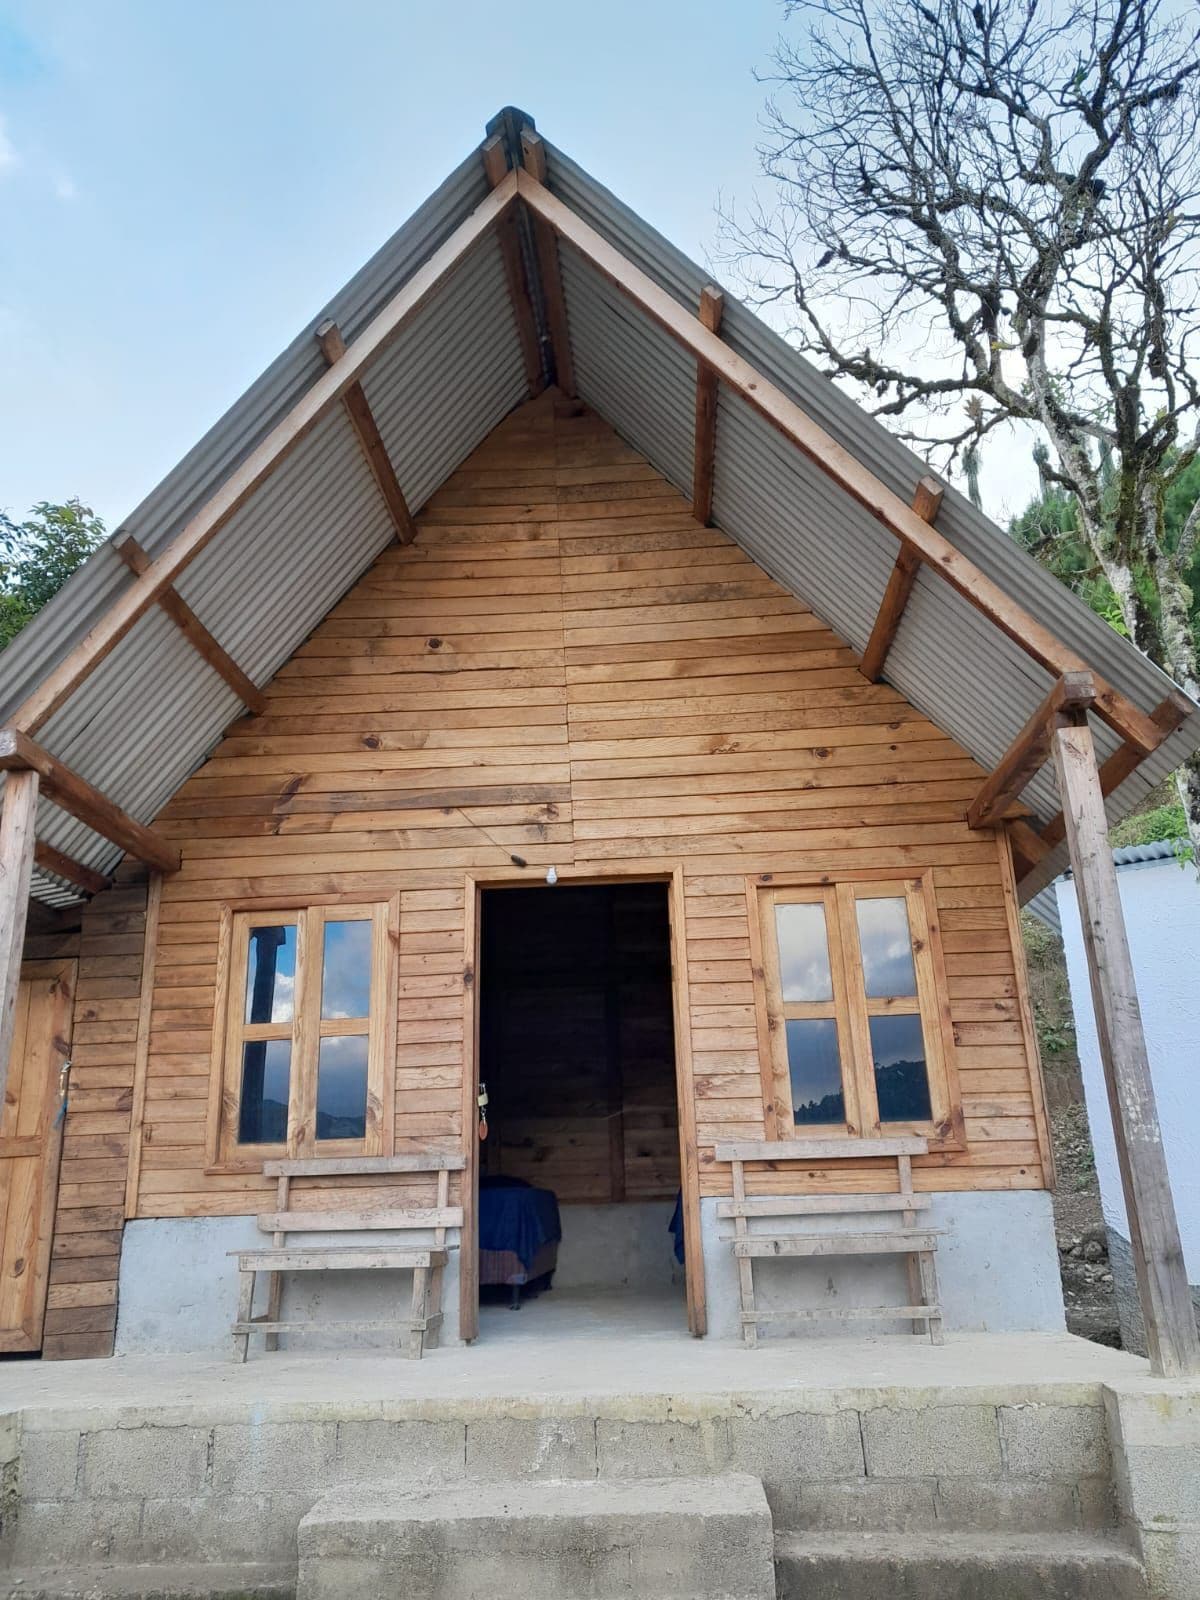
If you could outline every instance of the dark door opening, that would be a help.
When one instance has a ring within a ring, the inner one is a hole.
[[[481,899],[479,1076],[487,1091],[487,1136],[479,1149],[481,1302],[514,1305],[538,1295],[529,1324],[615,1314],[654,1327],[686,1327],[685,1289],[676,1206],[680,1176],[668,890],[665,884],[625,884],[484,890]],[[557,1209],[562,1240],[551,1239]]]

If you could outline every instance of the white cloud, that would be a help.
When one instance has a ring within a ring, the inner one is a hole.
[[[67,174],[59,174],[54,180],[54,192],[57,198],[64,202],[71,202],[77,198],[78,190],[73,180]]]
[[[0,174],[11,170],[19,165],[19,159],[16,149],[7,133],[4,117],[0,116]]]

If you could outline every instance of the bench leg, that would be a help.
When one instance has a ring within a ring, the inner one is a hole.
[[[430,1318],[440,1316],[442,1310],[443,1278],[444,1267],[433,1267],[431,1272],[428,1302]],[[436,1322],[427,1333],[426,1345],[428,1349],[437,1348],[440,1342],[440,1322]]]
[[[253,1299],[256,1274],[254,1270],[246,1270],[239,1273],[239,1292],[237,1318],[239,1324],[249,1323],[252,1313]],[[234,1334],[234,1355],[244,1364],[247,1358],[249,1334],[244,1332]]]
[[[917,1253],[905,1256],[909,1297],[909,1304],[914,1306],[928,1303],[925,1294],[925,1289]],[[928,1318],[913,1318],[911,1324],[912,1335],[918,1335],[928,1331]]]
[[[271,1272],[269,1276],[269,1285],[267,1315],[269,1321],[279,1321],[281,1308],[283,1279],[281,1272]],[[279,1346],[279,1334],[271,1332],[265,1335],[265,1350],[269,1352],[277,1351]]]
[[[738,1257],[738,1265],[740,1306],[743,1313],[753,1313],[756,1309],[755,1292],[753,1282],[752,1259],[744,1257]],[[755,1348],[758,1340],[758,1329],[756,1323],[743,1321],[742,1328],[744,1342],[748,1348]]]
[[[919,1266],[922,1288],[922,1303],[928,1306],[939,1306],[936,1270],[933,1254],[929,1252],[921,1252],[919,1256]],[[942,1316],[939,1311],[926,1319],[930,1342],[935,1345],[942,1345],[944,1341]]]
[[[424,1352],[425,1326],[429,1313],[429,1269],[425,1267],[415,1267],[413,1273],[412,1308],[410,1330],[406,1353],[412,1359],[421,1359]]]

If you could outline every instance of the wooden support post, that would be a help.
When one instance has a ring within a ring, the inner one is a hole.
[[[516,210],[510,207],[497,221],[497,237],[501,252],[510,303],[513,311],[530,393],[536,396],[544,387],[540,347],[521,251]],[[481,148],[483,164],[490,186],[494,189],[507,178],[508,168],[504,142],[498,134],[486,141]]]
[[[44,796],[135,858],[166,872],[179,871],[180,851],[153,829],[137,822],[84,779],[23,733],[12,729],[0,730],[0,769],[11,772],[29,769],[39,774]]]
[[[549,328],[558,388],[570,399],[577,395],[565,301],[562,285],[557,240],[554,230],[540,217],[535,215],[533,221],[535,245],[547,323]],[[539,135],[529,128],[523,128],[521,136],[524,169],[534,177],[540,187],[546,183],[547,166],[544,145]]]
[[[1102,1063],[1111,1111],[1152,1371],[1161,1376],[1189,1375],[1200,1371],[1200,1349],[1151,1077],[1134,976],[1091,731],[1082,709],[1059,714],[1051,739],[1086,952]]]
[[[706,360],[725,384],[883,526],[916,552],[920,559],[1038,663],[1056,675],[1089,669],[1089,664],[1071,650],[1006,591],[987,576],[776,386],[701,324],[699,319],[549,190],[528,161],[525,169],[516,173],[518,193],[531,212],[694,357]],[[1097,674],[1095,712],[1144,753],[1155,750],[1165,736],[1144,711]]]
[[[173,587],[168,585],[157,597],[157,605],[178,627],[196,651],[226,682],[252,713],[261,713],[265,706],[265,697]],[[152,565],[151,557],[132,535],[126,535],[113,546],[116,552],[135,575],[139,575]]]
[[[69,882],[87,894],[94,895],[110,886],[111,879],[66,855],[43,841],[39,840],[35,843],[34,858],[35,864],[47,872]]]
[[[878,682],[883,674],[887,656],[893,643],[921,564],[919,555],[909,546],[903,544],[891,574],[866,648],[860,663],[860,671],[871,682]],[[931,525],[935,523],[945,490],[933,477],[926,475],[920,479],[914,493],[912,509]]]
[[[36,813],[40,781],[35,771],[9,771],[4,785],[0,815],[0,1110],[4,1108],[10,1055],[14,1036],[16,1003],[19,985],[34,854]]]
[[[1091,673],[1065,673],[1038,708],[980,788],[967,810],[967,824],[974,829],[989,827],[1001,819],[1034,775],[1049,757],[1051,737],[1057,715],[1066,710],[1084,710],[1095,701],[1095,688]]]
[[[703,360],[697,359],[694,442],[693,488],[693,517],[704,526],[711,522],[715,457],[718,381],[715,371]],[[698,314],[702,325],[714,334],[718,334],[723,314],[724,296],[714,285],[706,285],[701,291]]]
[[[413,542],[416,529],[385,444],[379,431],[361,383],[356,380],[343,392],[342,401],[358,440],[367,465],[377,484],[393,524],[398,542],[403,545]],[[316,336],[328,364],[331,368],[346,355],[347,347],[335,321],[327,320],[316,329]]]

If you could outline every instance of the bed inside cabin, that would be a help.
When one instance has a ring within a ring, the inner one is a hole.
[[[663,884],[540,885],[536,887],[486,890],[482,898],[479,1074],[487,1092],[487,1137],[481,1142],[479,1199],[481,1315],[495,1329],[500,1311],[524,1332],[576,1324],[594,1329],[597,1321],[686,1330],[682,1237],[677,1210],[680,1170],[667,887]]]

